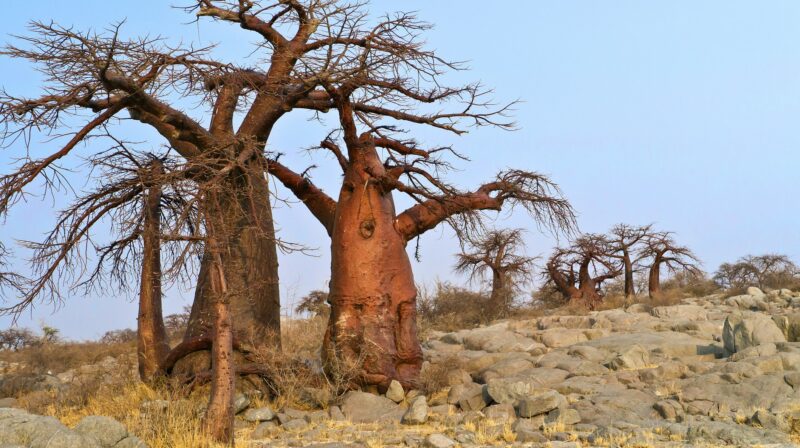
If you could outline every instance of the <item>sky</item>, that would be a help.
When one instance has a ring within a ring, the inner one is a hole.
[[[616,223],[653,224],[659,229],[672,231],[703,260],[706,272],[748,253],[784,252],[800,262],[800,216],[795,198],[800,197],[800,133],[797,126],[800,110],[800,3],[791,0],[757,2],[724,0],[655,2],[625,1],[508,1],[489,5],[481,1],[374,0],[369,7],[374,16],[396,11],[416,11],[420,18],[436,26],[424,35],[429,46],[446,59],[466,61],[471,70],[450,77],[459,82],[479,81],[493,89],[497,101],[522,100],[515,108],[516,131],[481,128],[459,137],[425,130],[414,136],[427,143],[448,143],[469,157],[450,178],[465,188],[479,186],[500,170],[511,167],[538,171],[558,183],[576,210],[581,231],[604,232]],[[9,3],[0,17],[0,41],[14,41],[10,34],[24,34],[27,21],[52,21],[82,29],[100,29],[125,18],[124,35],[150,34],[199,45],[219,44],[215,54],[231,62],[247,57],[256,38],[231,25],[200,21],[160,0],[129,2],[43,0]],[[281,300],[288,314],[295,300],[313,289],[325,289],[329,273],[328,236],[302,205],[275,200],[275,218],[280,238],[314,249],[310,254],[293,253],[280,255]],[[82,296],[74,293],[58,308],[43,303],[20,317],[18,325],[36,327],[46,322],[71,339],[93,339],[110,330],[135,326],[136,305],[131,294]],[[286,153],[286,162],[298,170],[316,163],[313,180],[335,198],[338,174],[330,159],[315,159],[302,149],[318,143],[328,130],[297,113],[280,120],[270,140],[271,149]],[[466,282],[452,273],[453,256],[460,249],[451,231],[441,226],[420,239],[421,261],[412,261],[418,283],[429,286],[437,280]],[[57,198],[55,202],[34,199],[14,209],[0,229],[0,240],[11,246],[15,240],[36,240],[52,226],[56,208],[67,198]],[[546,256],[558,241],[540,231],[522,210],[490,216],[492,226],[526,228],[528,254]],[[0,56],[0,85],[13,94],[37,95],[39,78],[29,65]],[[165,293],[165,314],[177,312],[192,300],[191,288],[174,288]],[[0,151],[0,172],[7,173],[23,147],[16,145]],[[125,132],[157,148],[164,142],[146,128],[132,127]],[[24,263],[25,251],[17,248],[15,263]],[[35,148],[43,154],[54,147],[43,142]],[[78,187],[85,185],[85,173],[75,173]],[[276,185],[276,198],[291,197]],[[10,318],[3,317],[0,326],[10,325]]]

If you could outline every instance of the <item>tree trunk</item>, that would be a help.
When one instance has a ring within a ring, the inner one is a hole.
[[[143,254],[140,287],[139,308],[137,326],[137,347],[138,367],[140,378],[146,383],[150,383],[159,371],[162,362],[170,351],[162,314],[160,246],[160,214],[161,188],[157,185],[150,185],[145,196],[143,211],[144,215],[143,232]],[[160,161],[154,161],[151,167],[151,172],[154,178],[163,172]]]
[[[490,303],[492,308],[487,314],[494,317],[500,317],[506,315],[510,309],[509,298],[510,294],[507,288],[506,276],[499,270],[493,269],[492,289],[490,297]]]
[[[383,391],[394,378],[407,388],[416,387],[422,360],[422,354],[416,328],[416,290],[411,266],[402,236],[394,227],[395,212],[393,196],[372,179],[376,173],[382,173],[384,169],[373,146],[366,145],[358,150],[359,157],[351,159],[340,194],[335,216],[332,238],[330,294],[331,314],[324,342],[323,355],[329,374],[355,373],[354,380],[367,385],[376,385]]]
[[[233,447],[234,423],[234,398],[236,373],[233,349],[233,329],[226,277],[222,267],[222,260],[218,253],[210,254],[215,260],[210,267],[210,281],[212,288],[212,306],[214,313],[214,319],[213,328],[214,334],[211,353],[211,386],[210,397],[203,424],[206,431],[215,441],[229,444]]]
[[[623,253],[624,275],[624,294],[626,299],[631,299],[635,297],[634,275],[633,272],[633,264],[630,258],[630,255],[626,249]]]
[[[654,298],[660,294],[660,266],[661,264],[660,257],[657,257],[650,269],[649,273],[648,284],[649,297]]]
[[[225,270],[234,336],[242,343],[255,349],[272,349],[280,347],[280,310],[277,254],[268,183],[264,178],[262,169],[256,167],[246,175],[238,171],[234,171],[219,194],[219,206],[208,211],[210,219],[228,223],[230,233],[225,236],[229,249],[220,253],[221,263]],[[210,275],[211,257],[206,252],[202,261],[193,304],[184,341],[211,336],[214,315]],[[174,371],[180,373],[191,374],[208,370],[211,364],[208,351],[189,355],[177,364]]]

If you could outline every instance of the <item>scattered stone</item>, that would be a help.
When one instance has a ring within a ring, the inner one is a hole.
[[[111,417],[101,416],[87,416],[80,420],[78,424],[73,429],[77,433],[93,437],[104,447],[112,447],[120,441],[128,436],[128,431],[123,425]]]
[[[267,438],[278,425],[273,421],[267,421],[262,423],[261,423],[256,427],[251,436],[252,439],[262,439]]]
[[[401,384],[396,380],[392,380],[389,385],[388,389],[385,396],[394,402],[398,403],[404,400],[405,396],[405,392]]]
[[[237,394],[234,400],[234,414],[238,414],[248,408],[251,402],[247,396],[243,394]]]
[[[566,406],[567,403],[565,397],[559,393],[551,390],[535,396],[527,398],[521,400],[518,406],[518,413],[520,417],[527,418],[534,417],[538,415],[546,413],[557,408]]]
[[[616,370],[634,370],[644,368],[650,364],[650,356],[648,351],[643,347],[639,345],[634,345],[617,354],[617,356],[609,362],[609,368]]]
[[[385,397],[365,392],[354,391],[350,391],[342,398],[341,410],[347,419],[354,423],[369,423],[376,422],[389,417],[400,409],[396,403]]]
[[[455,446],[456,442],[442,434],[438,433],[428,435],[425,439],[424,446],[427,448],[450,448]]]
[[[252,408],[245,411],[243,415],[244,420],[251,422],[260,422],[273,420],[276,416],[272,409],[268,407],[263,407],[261,408]]]
[[[298,431],[304,429],[308,427],[308,422],[304,419],[294,419],[286,422],[281,425],[284,430],[291,431]]]
[[[428,408],[426,398],[425,396],[417,396],[411,403],[408,409],[403,416],[401,420],[402,423],[408,425],[413,425],[422,424],[426,422],[428,418]]]
[[[458,403],[462,410],[467,411],[479,411],[486,407],[491,402],[485,386],[483,385],[473,385],[464,390],[458,400]]]

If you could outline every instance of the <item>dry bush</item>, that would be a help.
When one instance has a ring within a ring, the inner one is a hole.
[[[282,323],[282,350],[261,350],[252,354],[253,360],[266,368],[269,389],[275,409],[287,406],[303,409],[321,407],[325,408],[345,392],[355,386],[361,360],[355,359],[346,364],[331,364],[327,372],[323,371],[321,357],[322,343],[327,324],[327,318],[323,316],[315,316],[307,319],[297,319],[287,320]]]
[[[421,287],[417,302],[419,327],[424,331],[429,328],[445,331],[451,331],[474,327],[488,322],[487,306],[489,307],[489,297],[484,294],[458,287],[446,282],[436,282],[433,292]]]
[[[20,363],[20,372],[39,374],[52,373],[59,373],[85,365],[96,363],[109,356],[114,358],[127,354],[135,353],[135,342],[107,344],[98,342],[62,342],[60,343],[50,343],[26,348],[16,352],[0,352],[0,361]]]
[[[444,390],[449,384],[449,372],[462,368],[463,362],[459,357],[452,355],[433,363],[426,364],[420,373],[419,388],[422,393],[429,397]]]

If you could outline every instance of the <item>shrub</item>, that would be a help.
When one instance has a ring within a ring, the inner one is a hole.
[[[490,314],[486,312],[489,305],[489,297],[485,294],[458,287],[446,282],[437,282],[432,293],[421,287],[417,302],[418,310],[418,317],[422,328],[430,327],[446,331],[451,331],[459,329],[472,327],[486,323]]]

